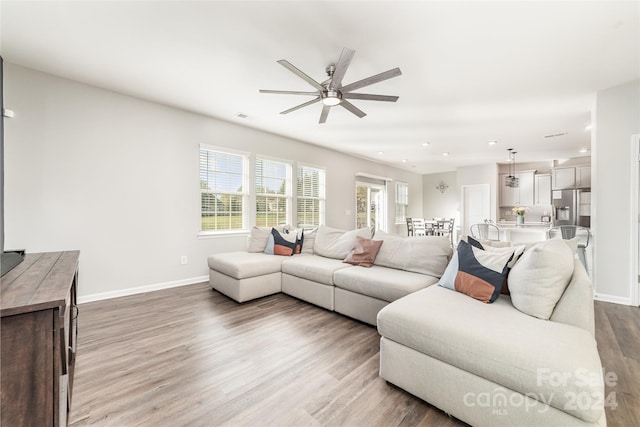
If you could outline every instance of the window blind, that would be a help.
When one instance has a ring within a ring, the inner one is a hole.
[[[200,181],[201,203],[201,231],[235,230],[244,229],[244,214],[246,206],[246,176],[245,165],[247,161],[246,156],[207,149],[200,147]]]
[[[256,226],[274,226],[290,223],[291,191],[291,165],[287,163],[261,158],[257,158],[255,167],[256,175]]]
[[[408,209],[408,184],[403,182],[396,182],[396,218],[395,220],[396,224],[405,223]]]
[[[298,165],[297,170],[297,226],[303,228],[313,228],[325,223],[325,170],[303,165]]]

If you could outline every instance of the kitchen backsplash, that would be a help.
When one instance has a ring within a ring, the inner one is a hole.
[[[524,216],[526,222],[541,222],[541,218],[546,215],[551,216],[552,214],[552,205],[537,205],[526,207],[527,211]],[[500,210],[500,215],[499,220],[510,221],[516,221],[516,214],[509,208],[502,207]]]

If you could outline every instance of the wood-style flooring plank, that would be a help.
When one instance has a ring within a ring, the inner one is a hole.
[[[374,327],[281,294],[239,304],[210,289],[208,282],[80,305],[78,349],[70,424],[74,427],[101,426],[135,427],[194,426],[394,426],[462,426],[466,424],[379,378],[379,337]],[[640,332],[640,309],[596,302],[596,336],[603,366],[619,376],[617,383],[607,387],[607,392],[616,392],[618,408],[607,408],[608,426],[640,425],[640,356],[637,351]]]

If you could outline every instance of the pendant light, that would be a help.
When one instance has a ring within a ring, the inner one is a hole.
[[[509,170],[509,175],[505,179],[505,186],[513,188],[519,187],[519,178],[515,176],[516,169],[515,164],[516,160],[515,159],[516,151],[513,151],[513,147],[508,149],[509,157],[509,163],[510,161]]]

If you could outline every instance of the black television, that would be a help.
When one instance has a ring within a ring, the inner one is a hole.
[[[4,81],[3,72],[3,59],[0,55],[0,100],[2,116],[0,122],[0,173],[0,226],[1,230],[0,235],[0,262],[1,276],[3,276],[23,261],[24,251],[5,251],[5,245],[4,240],[5,234],[4,211],[4,123],[5,117],[4,98],[3,85]]]

